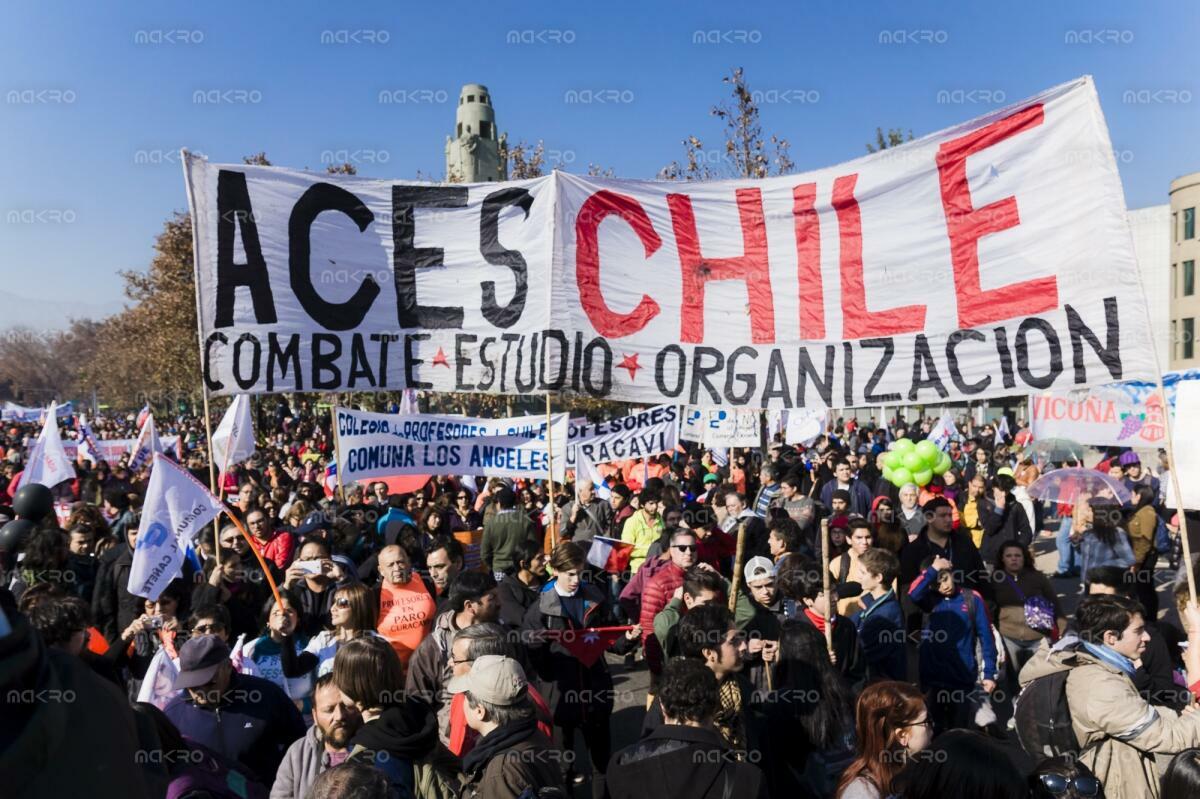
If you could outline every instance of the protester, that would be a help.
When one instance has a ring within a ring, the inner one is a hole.
[[[443,536],[433,541],[425,555],[426,565],[437,595],[437,612],[442,613],[447,609],[449,598],[449,589],[454,580],[464,567],[464,552],[461,544],[453,537]]]
[[[1200,795],[1200,749],[1193,748],[1181,752],[1173,757],[1162,779],[1160,799],[1183,799]]]
[[[515,567],[514,556],[518,549],[528,542],[537,540],[533,524],[527,515],[516,507],[516,496],[511,488],[505,487],[496,491],[495,500],[498,507],[497,512],[484,522],[480,558],[485,568],[494,575],[497,583]]]
[[[975,731],[953,730],[935,738],[925,757],[910,761],[895,778],[896,794],[899,799],[941,799],[950,795],[967,796],[973,799],[1027,799],[1029,791],[1024,779],[1003,748],[986,736]]]
[[[924,698],[915,686],[905,682],[884,681],[869,685],[858,697],[855,712],[855,728],[858,756],[844,771],[837,792],[837,799],[884,799],[893,795],[896,776],[910,759],[928,747],[932,739],[932,722],[927,712]]]
[[[662,708],[663,724],[636,743],[616,753],[608,766],[607,795],[613,799],[640,799],[644,797],[694,797],[698,799],[760,799],[768,795],[764,775],[756,765],[744,762],[730,749],[726,739],[712,727],[721,708],[717,675],[697,659],[679,658],[667,663],[662,676],[658,698]]]
[[[661,493],[656,489],[647,487],[642,489],[638,496],[638,509],[625,520],[620,537],[622,541],[633,545],[629,567],[630,573],[637,573],[645,562],[649,548],[662,534],[664,525],[660,512],[661,506]]]
[[[407,692],[435,709],[442,707],[446,701],[445,685],[451,674],[451,646],[455,633],[477,623],[497,621],[501,610],[494,580],[490,574],[475,572],[462,572],[455,577],[449,593],[448,609],[437,616],[430,633],[422,640],[409,661],[404,683]]]
[[[1010,695],[1016,696],[1017,676],[1044,639],[1056,640],[1065,631],[1067,622],[1060,609],[1057,595],[1046,576],[1036,569],[1032,555],[1027,547],[1014,540],[1010,540],[1001,546],[997,554],[997,574],[1000,578],[995,581],[995,599],[998,609],[997,626],[1005,647],[1007,658],[1006,684]]]
[[[380,576],[379,587],[374,590],[372,602],[377,609],[377,631],[392,644],[405,669],[412,654],[432,628],[436,612],[433,584],[413,571],[407,552],[397,544],[383,547],[379,553],[377,563]]]
[[[295,706],[276,685],[266,680],[234,671],[229,659],[229,647],[215,635],[202,635],[190,639],[179,649],[179,672],[174,681],[175,690],[184,692],[169,702],[163,710],[165,714],[184,736],[244,765],[263,786],[271,785],[287,748],[305,733],[305,726]]]
[[[300,654],[295,656],[292,644],[285,636],[280,651],[281,663],[284,675],[289,678],[297,678],[313,672],[318,677],[332,670],[336,653],[342,645],[361,636],[377,636],[377,605],[371,595],[371,591],[360,584],[353,584],[334,589],[330,612],[331,616],[331,626],[313,636]],[[269,624],[282,625],[281,617],[273,615]]]
[[[280,765],[270,792],[271,799],[305,799],[317,778],[323,772],[344,762],[349,755],[348,745],[362,723],[361,715],[357,708],[343,699],[342,693],[330,673],[318,678],[314,692],[312,715],[313,723],[304,736],[293,743],[287,751]]]
[[[596,535],[607,536],[613,524],[614,510],[611,504],[596,497],[594,485],[588,480],[577,480],[575,484],[575,500],[563,506],[560,516],[560,531],[564,540],[572,540],[587,546]]]
[[[513,573],[505,575],[496,588],[500,606],[499,622],[511,628],[519,628],[522,624],[528,608],[536,602],[546,577],[545,573],[546,557],[542,546],[532,541],[527,541],[524,545],[518,548],[515,554],[516,566]]]
[[[899,561],[893,553],[885,549],[871,548],[862,553],[857,562],[857,579],[863,590],[860,601],[863,607],[850,618],[857,631],[867,670],[867,680],[905,680],[907,676],[907,659],[904,615],[895,591],[895,583],[899,568]]]
[[[1042,647],[1021,671],[1020,682],[1026,691],[1034,681],[1068,669],[1064,690],[1074,732],[1080,746],[1080,761],[1103,780],[1106,794],[1116,797],[1158,797],[1159,777],[1153,758],[1173,756],[1186,749],[1200,746],[1200,715],[1152,706],[1139,694],[1133,682],[1134,662],[1144,651],[1148,639],[1142,609],[1135,601],[1119,596],[1089,596],[1081,602],[1074,618],[1079,637],[1068,636],[1052,649]]]
[[[452,678],[447,685],[450,694],[465,694],[465,723],[480,736],[463,761],[464,779],[462,796],[486,799],[517,799],[529,795],[537,796],[545,789],[566,789],[548,738],[539,730],[535,705],[530,697],[524,671],[515,659],[497,655],[484,655],[476,659],[467,674]]]

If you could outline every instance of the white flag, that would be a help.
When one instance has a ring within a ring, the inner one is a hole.
[[[248,395],[241,394],[236,396],[213,434],[212,441],[213,462],[223,478],[229,466],[245,461],[253,455],[256,450],[250,399]]]
[[[51,403],[49,410],[45,415],[43,428],[31,450],[20,484],[24,485],[39,483],[47,487],[53,487],[64,481],[75,478],[75,472],[71,462],[65,452],[58,428],[55,404]]]
[[[164,451],[158,436],[152,414],[147,414],[145,422],[142,426],[135,443],[129,464],[130,472],[136,472],[144,466],[148,464],[156,453],[160,453]]]
[[[585,481],[591,483],[594,487],[596,497],[607,502],[611,496],[611,491],[598,471],[595,465],[582,448],[576,448],[576,478],[577,484]]]
[[[402,393],[401,400],[398,407],[397,415],[412,415],[420,413],[417,397],[417,393],[415,389],[405,389]]]
[[[927,439],[934,442],[940,450],[946,451],[952,438],[958,435],[958,431],[951,415],[948,411],[940,419],[930,432]]]
[[[180,574],[186,548],[195,538],[202,527],[217,516],[223,506],[208,489],[182,468],[160,453],[156,453],[153,458],[127,589],[134,596],[156,599],[169,582]]]
[[[994,443],[995,448],[1001,446],[1005,443],[1005,438],[1011,435],[1007,417],[1008,416],[1004,415],[996,428]]]

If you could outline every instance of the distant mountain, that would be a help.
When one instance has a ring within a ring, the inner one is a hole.
[[[123,301],[95,302],[80,301],[74,298],[55,300],[25,297],[0,289],[0,330],[22,326],[41,331],[59,330],[68,327],[71,319],[80,318],[99,320],[118,312],[124,307]],[[70,294],[70,287],[63,286],[64,294]]]

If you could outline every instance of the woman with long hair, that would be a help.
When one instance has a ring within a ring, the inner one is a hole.
[[[285,587],[280,589],[279,603],[272,597],[268,598],[262,608],[262,622],[263,634],[251,640],[239,638],[232,648],[231,660],[239,672],[267,679],[279,686],[297,706],[306,720],[311,719],[311,709],[314,681],[310,670],[295,678],[286,677],[282,665],[282,650],[286,643],[291,649],[293,658],[299,658],[308,642],[307,636],[297,635],[300,602],[292,592]]]
[[[1126,532],[1119,526],[1122,514],[1118,500],[1097,496],[1089,500],[1091,524],[1083,533],[1080,543],[1081,564],[1082,572],[1085,576],[1091,569],[1101,566],[1116,566],[1122,568],[1129,568],[1135,566],[1135,558]]]
[[[1155,508],[1156,490],[1148,484],[1143,483],[1133,486],[1133,507],[1127,516],[1126,527],[1134,557],[1136,595],[1146,611],[1146,618],[1158,618],[1158,598],[1153,576],[1158,554],[1155,545],[1155,538],[1158,527],[1159,517]]]
[[[481,515],[474,508],[472,504],[472,495],[468,488],[460,488],[452,494],[453,500],[449,514],[449,528],[451,532],[458,532],[462,531],[471,532],[481,528],[483,523]]]
[[[932,725],[923,696],[916,687],[908,683],[893,681],[884,681],[869,685],[859,697],[855,714],[855,725],[858,756],[844,771],[838,787],[837,799],[882,799],[892,794],[895,777],[910,758],[928,746],[932,738]]]
[[[333,670],[334,658],[340,646],[362,636],[377,637],[377,606],[372,600],[372,590],[359,583],[353,583],[336,588],[330,610],[332,628],[321,631],[309,641],[304,650],[297,657],[289,635],[284,637],[280,655],[284,675],[289,678],[301,677],[314,671],[318,677]],[[273,614],[268,624],[282,632],[283,620]]]
[[[1017,676],[1024,665],[1034,654],[1044,638],[1049,637],[1055,640],[1066,628],[1066,620],[1061,611],[1055,590],[1045,575],[1035,567],[1034,559],[1028,548],[1013,539],[1000,546],[997,557],[995,577],[995,599],[998,606],[997,626],[1003,639],[1007,655],[1007,681],[1010,695],[1015,697],[1018,689]],[[1030,620],[1039,625],[1032,628]]]
[[[895,795],[901,799],[941,799],[951,796],[979,799],[1028,799],[1030,793],[1023,775],[1001,745],[980,732],[956,729],[940,735],[925,756],[908,763],[894,781]]]
[[[772,691],[768,693],[761,708],[766,720],[764,763],[770,796],[831,796],[841,774],[854,755],[853,695],[843,676],[831,663],[823,634],[806,621],[788,620],[782,626],[778,644]]]
[[[1191,799],[1200,795],[1200,749],[1192,748],[1178,753],[1171,761],[1162,780],[1161,786],[1160,799]]]

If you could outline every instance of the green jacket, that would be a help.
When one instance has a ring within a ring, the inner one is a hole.
[[[487,571],[498,572],[507,571],[516,566],[516,551],[524,542],[535,540],[535,530],[532,522],[525,512],[519,508],[507,511],[501,509],[484,523],[480,555],[482,561]]]

